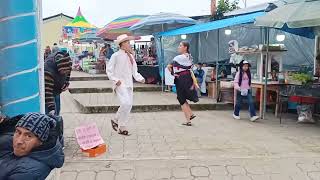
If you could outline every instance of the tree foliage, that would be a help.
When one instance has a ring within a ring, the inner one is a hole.
[[[221,19],[223,18],[223,14],[234,10],[237,9],[239,9],[239,0],[233,0],[231,3],[230,0],[219,0],[218,3],[216,14],[214,17],[214,19]]]

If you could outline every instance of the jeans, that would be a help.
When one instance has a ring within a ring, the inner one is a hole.
[[[55,102],[55,106],[56,110],[55,111],[55,115],[59,116],[60,114],[61,106],[60,93],[58,96],[57,94],[54,98]]]
[[[256,116],[256,112],[252,96],[252,92],[250,89],[247,96],[242,96],[240,91],[237,91],[236,102],[235,108],[234,111],[234,115],[239,116],[240,111],[242,103],[242,99],[245,98],[247,98],[249,107],[249,112],[251,117]]]
[[[55,107],[55,115],[58,116],[60,115],[61,106],[60,95],[56,95],[55,97],[54,95]],[[48,108],[49,107],[45,106],[45,113],[48,114],[49,112]]]

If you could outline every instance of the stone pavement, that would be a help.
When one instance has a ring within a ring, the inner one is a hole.
[[[296,124],[293,120],[286,119],[284,124],[280,125],[278,120],[273,118],[272,114],[268,114],[268,119],[254,123],[247,121],[247,111],[242,114],[243,120],[232,120],[231,111],[210,111],[194,112],[197,116],[192,127],[185,127],[180,125],[183,121],[183,114],[179,112],[132,113],[129,127],[131,136],[125,138],[115,133],[110,126],[110,120],[113,114],[83,114],[79,113],[69,93],[63,93],[62,98],[62,114],[64,118],[65,126],[66,148],[65,147],[66,163],[62,169],[61,180],[79,180],[84,179],[91,180],[117,179],[121,180],[132,179],[137,180],[152,179],[182,179],[247,180],[320,180],[320,128],[315,125]],[[74,128],[79,125],[96,121],[103,138],[109,147],[109,152],[96,158],[87,158],[80,152],[74,136]],[[151,97],[145,96],[146,101],[159,100]]]

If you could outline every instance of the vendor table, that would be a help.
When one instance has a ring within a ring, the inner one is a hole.
[[[146,83],[149,84],[156,84],[160,82],[161,82],[161,78],[159,72],[159,67],[158,65],[154,66],[144,65],[138,65],[138,72],[146,79]]]
[[[280,83],[276,81],[271,81],[267,83],[267,91],[271,91],[276,92],[276,96],[277,96],[276,102],[278,102],[280,93],[279,95],[280,87],[283,86],[289,86],[291,87],[290,91],[288,95],[290,96],[290,101],[294,102],[303,103],[314,104],[318,102],[319,102],[320,96],[320,90],[319,92],[320,85],[316,84],[309,86],[303,87],[305,86],[297,85],[293,85]],[[252,83],[252,87],[258,89],[260,89],[260,94],[259,111],[261,115],[263,108],[264,86],[265,88],[264,83],[261,83],[253,81]],[[277,103],[276,104],[275,115],[277,118],[279,109],[279,104]]]
[[[257,82],[253,81],[252,84],[252,88],[254,88],[258,90],[260,90],[259,110],[259,113],[261,117],[262,113],[263,109],[264,93],[265,84],[260,82]],[[277,81],[271,81],[267,83],[267,91],[271,91],[276,92],[276,96],[277,96],[276,102],[277,102],[278,102],[279,96],[279,91],[281,84]],[[275,113],[276,118],[278,115],[278,111],[279,107],[277,103],[276,104]]]

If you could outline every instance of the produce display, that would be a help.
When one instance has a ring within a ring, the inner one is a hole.
[[[309,84],[313,82],[313,76],[310,75],[305,73],[293,73],[295,74],[291,74],[291,78],[294,82],[295,81],[299,82],[299,84],[305,85]]]

